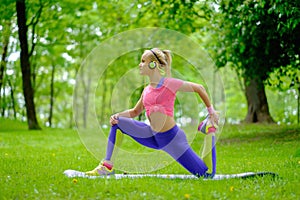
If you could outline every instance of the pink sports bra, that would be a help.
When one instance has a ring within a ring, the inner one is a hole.
[[[160,112],[173,117],[174,113],[174,104],[176,97],[176,93],[183,83],[183,81],[178,79],[172,78],[165,78],[164,82],[161,87],[157,88],[154,88],[150,86],[150,85],[145,88],[143,92],[143,104],[146,110],[147,116],[150,116],[151,113],[156,112]]]

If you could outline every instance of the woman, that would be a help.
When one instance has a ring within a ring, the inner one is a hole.
[[[210,161],[204,162],[191,148],[187,141],[185,133],[176,124],[174,118],[174,104],[177,91],[186,92],[197,92],[206,106],[209,114],[208,120],[213,128],[218,121],[218,116],[213,107],[203,86],[195,83],[183,81],[179,79],[171,78],[171,66],[172,58],[169,50],[162,50],[155,48],[153,49],[144,51],[139,66],[140,70],[140,74],[149,77],[149,85],[145,87],[141,96],[134,108],[112,115],[110,119],[111,128],[107,148],[106,157],[94,170],[86,172],[87,175],[109,175],[114,173],[113,168],[113,164],[111,160],[116,140],[116,132],[118,128],[124,134],[128,135],[141,144],[150,148],[162,150],[166,152],[191,173],[197,176],[213,176],[214,172],[208,174],[208,170],[212,171]],[[145,108],[150,125],[131,119],[140,115]]]

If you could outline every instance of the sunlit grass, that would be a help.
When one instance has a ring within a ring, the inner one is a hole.
[[[6,120],[0,120],[0,199],[124,199],[297,199],[300,195],[300,131],[299,127],[270,125],[245,125],[225,126],[217,144],[218,172],[224,174],[251,171],[270,171],[278,173],[280,177],[274,180],[268,177],[243,180],[239,179],[216,181],[192,180],[170,180],[151,178],[112,180],[99,179],[67,178],[62,174],[65,169],[89,170],[94,167],[98,162],[86,149],[81,142],[77,132],[73,130],[47,129],[40,131],[26,131],[26,125]],[[155,173],[188,173],[176,163],[172,164]],[[202,137],[198,136],[193,143],[193,148],[198,149],[201,145]]]

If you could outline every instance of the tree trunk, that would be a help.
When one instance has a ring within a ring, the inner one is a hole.
[[[16,3],[17,18],[18,28],[18,32],[21,50],[20,57],[22,75],[23,93],[24,94],[26,110],[27,120],[29,130],[32,130],[41,129],[37,121],[34,100],[34,93],[31,81],[31,73],[28,48],[27,33],[28,28],[26,24],[26,9],[25,0],[17,0]]]
[[[4,39],[3,40],[3,47],[1,60],[0,69],[0,100],[1,112],[1,116],[5,117],[4,116],[5,110],[6,109],[5,102],[4,98],[2,98],[2,88],[4,88],[4,76],[6,67],[7,59],[8,50],[9,40],[10,35],[7,32],[9,31],[5,30],[7,31],[2,31],[4,32],[3,35]],[[3,94],[5,94],[5,92],[3,89]],[[4,29],[6,29],[6,26],[4,26]],[[10,25],[9,26],[10,28]]]
[[[102,100],[102,104],[100,112],[100,117],[101,121],[107,121],[107,119],[105,117],[105,108],[107,107],[106,105],[107,89],[107,82],[106,84],[107,73],[108,72],[104,71],[103,76],[102,89],[103,87]]]
[[[2,117],[6,117],[5,114],[6,108],[7,110],[6,102],[6,98],[2,98],[0,99],[1,101],[0,100],[1,105],[0,103],[1,107],[1,115]],[[3,97],[7,96],[6,95],[5,91],[7,90],[3,90],[1,91],[0,92],[2,93],[1,96]]]
[[[14,94],[14,88],[10,80],[8,80],[8,83],[10,87],[10,91],[11,103],[12,103],[11,107],[13,111],[13,115],[15,120],[17,119],[17,115],[16,106]]]
[[[263,82],[256,79],[251,79],[248,84],[246,82],[245,87],[246,96],[248,107],[248,112],[246,117],[244,121],[247,123],[257,123],[255,122],[264,123],[274,123],[274,121],[271,116],[269,112],[269,109],[267,100],[264,86]]]
[[[7,59],[8,49],[10,34],[10,26],[11,26],[10,22],[5,25],[4,25],[3,38],[3,47],[1,60],[0,69],[0,100],[1,98],[1,90],[4,83],[4,75],[6,67]]]
[[[52,119],[53,115],[54,99],[54,82],[55,68],[55,64],[52,64],[51,78],[50,89],[50,102],[49,115],[48,119],[49,127],[52,127]]]

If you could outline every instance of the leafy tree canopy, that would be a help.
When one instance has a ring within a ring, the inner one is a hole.
[[[217,59],[217,63],[218,67],[222,67],[228,62],[234,63],[234,67],[246,78],[250,79],[257,78],[260,80],[266,80],[274,70],[291,65],[294,69],[299,68],[299,61],[300,43],[299,39],[300,27],[300,2],[291,0],[256,0],[252,1],[246,0],[232,1],[222,0],[219,9],[223,17],[218,19],[220,25],[221,33],[217,38],[221,42],[216,45]],[[282,75],[283,70],[279,70],[278,76]]]

